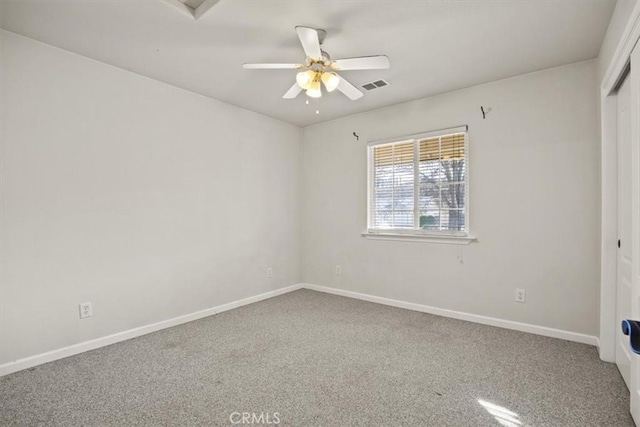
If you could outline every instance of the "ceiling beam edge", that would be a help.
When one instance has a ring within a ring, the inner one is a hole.
[[[183,13],[195,19],[195,15],[194,10],[184,4],[178,0],[163,0],[164,2],[165,3],[172,6]]]
[[[219,0],[204,0],[204,2],[198,7],[197,7],[193,13],[193,15],[196,20],[203,16],[206,12],[219,2]]]

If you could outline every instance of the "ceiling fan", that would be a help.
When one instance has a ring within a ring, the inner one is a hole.
[[[360,57],[332,60],[327,52],[320,49],[326,35],[324,30],[300,26],[296,26],[296,31],[306,56],[305,62],[301,64],[289,63],[247,63],[242,66],[246,69],[293,69],[300,70],[296,76],[296,83],[283,95],[283,99],[293,99],[304,89],[308,97],[319,98],[323,95],[321,87],[323,84],[327,92],[332,92],[337,89],[353,101],[363,96],[362,92],[342,77],[338,75],[335,71],[358,70],[385,69],[391,67],[388,57],[384,55]]]

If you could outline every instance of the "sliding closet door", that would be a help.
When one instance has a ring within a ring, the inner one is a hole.
[[[640,188],[640,50],[637,46],[631,54],[631,70],[628,78],[631,84],[631,103],[630,114],[631,130],[630,147],[631,187],[630,192],[631,212],[630,223],[632,268],[631,277],[630,306],[630,318],[640,321]],[[630,370],[628,386],[630,390],[631,412],[636,424],[640,426],[640,354],[630,353]],[[619,196],[626,197],[624,194]]]
[[[631,318],[632,278],[632,240],[631,236],[632,198],[632,163],[631,142],[632,138],[631,111],[631,79],[628,75],[619,88],[616,95],[617,113],[617,141],[618,161],[617,198],[618,202],[617,211],[617,226],[618,240],[617,263],[617,289],[616,302],[617,324],[621,324],[622,320]],[[630,370],[632,354],[629,348],[629,340],[619,327],[616,333],[616,364],[626,384],[630,388]]]

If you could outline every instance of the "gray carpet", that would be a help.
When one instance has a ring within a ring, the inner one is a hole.
[[[0,425],[116,425],[231,425],[231,413],[255,413],[254,421],[277,421],[283,426],[579,426],[633,426],[628,410],[629,395],[615,366],[599,361],[595,347],[369,303],[307,290],[301,290],[221,314],[6,376],[0,379]]]

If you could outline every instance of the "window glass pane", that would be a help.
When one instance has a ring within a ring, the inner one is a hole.
[[[450,135],[430,138],[419,141],[419,172],[420,186],[419,190],[420,228],[429,230],[446,231],[465,231],[465,219],[464,214],[466,197],[465,133]]]
[[[394,210],[409,210],[413,211],[414,199],[414,189],[413,185],[409,186],[394,187],[394,191],[393,206]]]
[[[373,158],[373,180],[374,184],[373,195],[373,225],[377,228],[414,228],[413,220],[414,216],[414,148],[413,141],[409,141],[374,147]]]
[[[451,210],[447,210],[443,209],[440,213],[441,222],[440,226],[441,230],[456,231],[465,231],[465,223],[464,210],[460,209]]]
[[[381,188],[391,188],[393,184],[393,166],[377,166],[375,169],[375,173],[374,188],[378,189]]]
[[[420,186],[419,193],[419,206],[421,211],[432,211],[437,214],[440,208],[440,189],[439,185],[435,184],[424,184]]]
[[[372,147],[372,183],[371,226],[375,228],[388,229],[411,229],[433,231],[466,231],[465,205],[466,201],[466,132],[380,145]],[[417,200],[418,206],[414,206]]]
[[[441,164],[441,181],[444,183],[464,183],[466,178],[465,173],[466,169],[465,166],[465,162],[462,158],[461,160],[456,160],[444,161],[440,162]]]
[[[421,161],[419,164],[419,176],[420,184],[436,184],[439,182],[440,172],[440,162],[436,160],[437,161]]]
[[[440,216],[439,210],[420,210],[420,229],[425,230],[432,231],[436,231],[440,230]]]
[[[394,219],[393,228],[402,229],[413,229],[413,210],[394,210]]]
[[[441,205],[442,209],[464,209],[465,197],[465,184],[443,184],[441,187]]]
[[[374,206],[374,226],[378,228],[392,228],[392,211],[393,197],[392,199],[393,190],[390,186],[377,189],[375,189]]]

